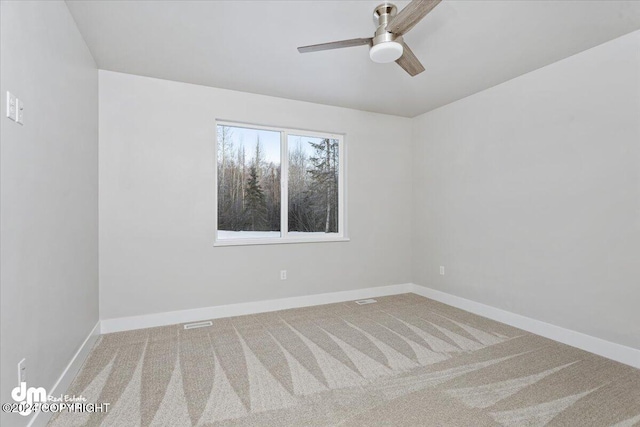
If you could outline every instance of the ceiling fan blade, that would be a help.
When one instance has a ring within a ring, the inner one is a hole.
[[[412,28],[442,1],[440,0],[412,0],[410,4],[403,9],[394,17],[390,20],[386,27],[386,31],[390,32],[396,35],[400,36],[408,32]]]
[[[365,45],[370,45],[372,42],[372,38],[359,38],[353,39],[339,41],[320,44],[300,47],[297,48],[300,53],[305,53],[326,50],[344,48]]]
[[[414,76],[426,70],[412,51],[408,46],[408,45],[402,42],[403,48],[403,55],[398,59],[395,62],[403,68],[409,75]]]

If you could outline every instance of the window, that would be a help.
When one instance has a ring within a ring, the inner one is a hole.
[[[217,210],[216,245],[286,243],[345,240],[344,205],[344,141],[341,135],[218,122],[217,127],[217,176],[216,194]]]

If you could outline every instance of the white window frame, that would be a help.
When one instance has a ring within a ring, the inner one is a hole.
[[[345,134],[314,131],[282,127],[259,125],[241,122],[216,119],[214,124],[216,129],[215,136],[214,163],[214,222],[215,226],[214,243],[216,247],[228,246],[309,243],[328,242],[343,242],[351,240],[347,237],[346,192],[346,157]],[[218,230],[218,150],[217,129],[219,125],[271,131],[280,133],[281,137],[281,222],[280,237],[274,238],[218,239]],[[326,235],[312,235],[300,237],[289,236],[288,225],[288,139],[289,135],[335,139],[339,140],[339,170],[338,191],[339,195],[338,202],[338,233],[330,233]]]

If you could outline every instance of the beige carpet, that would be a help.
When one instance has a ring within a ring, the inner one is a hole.
[[[332,425],[359,426],[640,426],[640,370],[494,322],[412,294],[378,298],[376,304],[359,306],[351,302],[215,320],[210,327],[185,331],[180,325],[104,335],[100,338],[68,393],[85,396],[89,401],[112,403],[107,414],[60,414],[49,424],[55,427],[80,425],[101,426],[323,426]]]

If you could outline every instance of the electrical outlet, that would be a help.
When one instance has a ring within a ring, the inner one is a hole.
[[[286,280],[287,278],[287,270],[281,270],[280,275],[281,280]]]
[[[440,275],[445,275],[445,268],[444,266],[440,266],[439,272],[440,270]]]
[[[14,121],[18,120],[17,119],[17,101],[16,96],[7,91],[6,98],[7,98],[6,113],[8,118]]]
[[[26,382],[26,360],[24,357],[18,364],[18,383],[21,384],[22,382]]]

